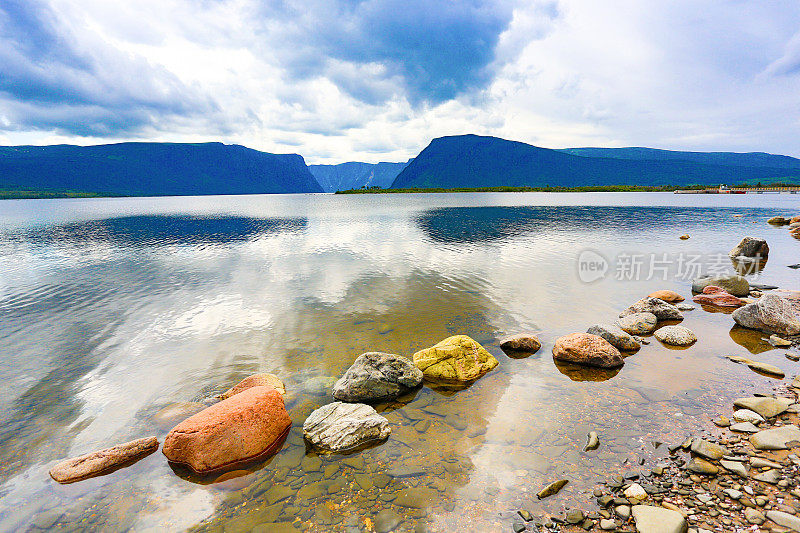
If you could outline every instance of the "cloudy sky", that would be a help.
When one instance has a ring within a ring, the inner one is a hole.
[[[757,2],[742,0],[544,0],[43,0],[1,0],[0,5],[0,144],[96,143],[129,140],[188,141],[217,140],[274,152],[301,153],[309,163],[360,161],[399,161],[415,155],[434,137],[462,133],[489,134],[549,147],[642,145],[674,149],[760,151],[800,155],[800,4],[796,0]]]

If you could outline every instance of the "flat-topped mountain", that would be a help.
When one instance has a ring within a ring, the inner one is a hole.
[[[323,192],[300,155],[266,153],[240,146],[214,143],[120,143],[91,146],[58,145],[48,146],[12,146],[0,147],[0,189],[23,190],[66,190],[108,195],[145,196],[281,193],[304,192]]]
[[[609,185],[640,185],[644,186],[737,183],[754,180],[775,181],[782,179],[789,181],[800,179],[800,160],[789,157],[766,154],[752,154],[675,152],[651,149],[603,149],[585,148],[561,150],[548,149],[499,138],[473,135],[435,138],[398,176],[392,184],[392,188],[437,188],[519,186],[542,187],[563,187]],[[689,154],[682,158],[679,154]]]

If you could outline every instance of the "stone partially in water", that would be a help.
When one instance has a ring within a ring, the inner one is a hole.
[[[423,373],[425,378],[435,381],[455,383],[468,383],[476,380],[497,366],[499,362],[476,341],[465,335],[458,335],[447,338],[433,346],[416,352],[413,356],[413,362]]]
[[[202,474],[222,470],[272,454],[280,447],[291,426],[291,420],[285,409],[282,395],[275,388],[255,386],[238,393],[192,416],[172,429],[165,439],[162,453],[172,462],[186,465],[195,472]]]
[[[253,387],[260,386],[276,389],[280,394],[285,395],[286,391],[284,384],[278,377],[272,374],[267,374],[261,373],[259,374],[254,374],[245,378],[224,393],[219,396],[220,399],[227,399],[243,391]]]
[[[735,322],[745,328],[760,330],[766,332],[792,336],[800,333],[800,322],[794,305],[787,299],[775,294],[766,294],[754,302],[746,305],[733,312],[732,316]]]
[[[685,533],[688,529],[688,525],[682,514],[676,511],[660,507],[641,505],[636,505],[632,507],[632,514],[636,523],[637,532],[642,533]]]
[[[733,295],[729,293],[724,289],[716,286],[711,285],[704,288],[702,293],[694,296],[692,300],[696,303],[703,305],[709,305],[721,307],[740,307],[746,304],[745,302]]]
[[[734,258],[742,257],[749,258],[764,258],[768,257],[769,251],[769,247],[767,243],[764,239],[746,236],[729,252],[729,257]]]
[[[722,288],[731,294],[739,297],[748,296],[750,291],[750,286],[748,280],[741,276],[732,274],[730,275],[722,275],[714,276],[708,275],[699,277],[693,280],[692,289],[693,293],[702,293],[703,289],[708,286],[717,286]]]
[[[390,434],[391,430],[386,419],[378,414],[370,405],[339,402],[333,402],[314,411],[306,420],[303,425],[303,433],[305,438],[316,447],[329,452],[346,452],[376,442],[385,440]]]
[[[656,316],[658,320],[683,320],[683,316],[679,310],[673,305],[660,299],[651,297],[645,297],[630,306],[619,315],[620,318],[633,314],[640,313],[651,313]]]
[[[647,497],[647,493],[643,487],[637,483],[633,483],[623,492],[624,496],[630,500],[637,501],[644,501]]]
[[[588,451],[597,449],[600,443],[598,435],[595,431],[591,431],[587,438],[587,443],[583,451]]]
[[[793,425],[788,425],[761,431],[750,436],[750,441],[754,448],[761,450],[777,450],[788,449],[792,443],[800,443],[800,429]]]
[[[587,333],[599,336],[607,341],[619,350],[628,351],[635,351],[641,349],[641,344],[632,338],[632,336],[624,331],[619,326],[608,324],[598,324],[588,328]]]
[[[63,484],[67,484],[110,473],[139,459],[157,450],[159,440],[155,437],[147,437],[128,442],[120,445],[68,459],[57,464],[50,469],[49,474],[56,481]]]
[[[660,341],[665,344],[677,346],[687,346],[692,344],[697,341],[697,338],[691,330],[685,327],[676,325],[665,326],[655,331],[654,336]]]
[[[669,303],[673,304],[684,301],[684,297],[677,293],[673,291],[669,290],[659,290],[647,295],[650,297],[659,299]]]
[[[622,330],[632,335],[643,335],[651,333],[656,327],[658,319],[653,313],[634,313],[618,319],[617,324]]]
[[[623,365],[624,361],[619,351],[607,341],[601,337],[587,333],[574,333],[557,339],[553,348],[553,358],[564,362],[603,368],[615,368]]]
[[[423,378],[423,373],[408,359],[398,355],[376,352],[369,352],[360,355],[342,377],[333,385],[333,397],[338,400],[348,402],[369,402],[396,398],[411,389],[419,386]]]
[[[523,333],[506,337],[500,341],[500,346],[503,351],[507,353],[509,352],[516,353],[523,352],[527,354],[535,353],[540,349],[541,343],[536,335],[529,333]]]
[[[548,485],[538,492],[537,496],[540,500],[556,494],[568,483],[569,480],[563,479],[554,482]]]
[[[748,398],[739,398],[734,401],[735,406],[753,411],[765,418],[771,418],[786,411],[789,404],[785,401],[781,401],[776,398],[766,397],[750,397]],[[737,417],[735,412],[734,417]]]

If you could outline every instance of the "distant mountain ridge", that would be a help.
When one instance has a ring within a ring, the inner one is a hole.
[[[553,150],[493,137],[470,135],[435,138],[395,179],[391,188],[438,188],[516,186],[545,187],[567,187],[601,185],[642,185],[646,186],[735,183],[762,179],[772,182],[780,178],[800,179],[800,160],[786,156],[773,156],[769,154],[753,154],[681,152],[641,148],[616,149],[588,148]]]
[[[789,156],[772,154],[761,152],[738,153],[734,152],[709,152],[677,151],[640,147],[610,148],[599,148],[588,147],[584,148],[567,148],[560,151],[584,157],[595,157],[634,160],[683,161],[726,166],[739,166],[796,169],[800,168],[800,160]]]
[[[372,163],[350,162],[333,165],[309,165],[309,170],[326,192],[332,192],[376,186],[383,188],[389,188],[396,177],[408,164],[409,162],[392,163],[388,162]]]
[[[236,145],[216,143],[119,143],[90,146],[57,145],[47,146],[0,146],[0,189],[65,190],[108,195],[139,196],[284,193],[303,192],[324,192],[308,169],[302,156],[295,154],[271,154]]]

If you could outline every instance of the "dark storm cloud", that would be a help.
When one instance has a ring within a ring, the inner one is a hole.
[[[356,98],[369,103],[380,103],[395,94],[406,97],[413,103],[440,103],[472,90],[485,87],[492,78],[492,65],[498,40],[513,18],[510,3],[502,0],[458,0],[439,2],[424,0],[324,0],[308,2],[273,1],[265,3],[263,11],[268,42],[272,46],[281,41],[289,41],[296,45],[274,51],[292,74],[300,79],[324,75],[341,89]],[[341,69],[340,62],[357,66],[352,69]]]
[[[182,84],[174,75],[132,54],[123,53],[87,32],[71,28],[45,3],[37,0],[4,0],[0,5],[0,109],[5,129],[55,130],[62,133],[81,135],[109,136],[119,133],[133,133],[167,116],[196,113],[213,108],[209,100],[199,96]]]

